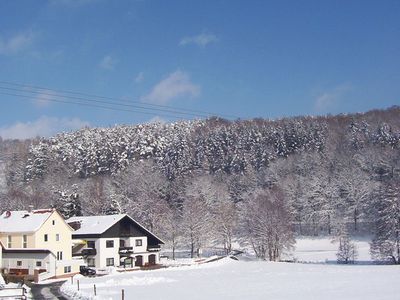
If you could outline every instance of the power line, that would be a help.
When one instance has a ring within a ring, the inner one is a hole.
[[[26,89],[27,88],[41,90],[39,93],[43,94],[49,91],[56,93],[69,94],[83,96],[85,100],[89,96],[93,101],[93,98],[108,100],[112,100],[114,104],[124,105],[134,103],[141,106],[143,108],[147,106],[147,109],[153,108],[155,109],[159,108],[160,109],[168,110],[172,112],[187,112],[199,116],[217,116],[236,119],[241,118],[234,115],[217,113],[199,110],[188,109],[184,108],[174,107],[165,105],[144,103],[139,101],[128,100],[122,101],[118,98],[102,96],[80,92],[67,90],[61,90],[44,87],[40,86],[23,84],[14,82],[4,81],[0,80],[0,83],[3,84],[21,87]],[[73,96],[64,96],[66,98]]]
[[[54,99],[46,99],[46,101],[60,103],[79,105],[82,106],[99,108],[109,110],[117,111],[130,112],[143,114],[152,115],[158,115],[166,117],[171,117],[177,119],[182,119],[182,116],[177,117],[179,116],[174,115],[161,113],[162,114],[141,111],[130,109],[126,109],[118,108],[107,106],[88,103],[86,103],[70,101]],[[25,99],[17,99],[20,100],[26,100],[30,101],[35,99],[31,97],[33,96],[25,95],[15,94],[3,92],[0,92],[0,95],[4,95],[23,98]]]
[[[32,94],[30,95],[13,95],[16,96],[37,97],[43,95],[47,96],[51,96],[53,98],[46,98],[45,101],[52,101],[52,99],[63,98],[76,100],[109,105],[114,106],[118,106],[136,109],[140,109],[150,111],[156,111],[164,113],[169,113],[181,115],[186,115],[194,117],[210,117],[206,115],[194,114],[195,113],[177,111],[158,108],[154,108],[144,107],[139,105],[135,105],[123,103],[117,103],[106,101],[101,100],[89,99],[81,97],[68,96],[64,95],[45,92],[38,92],[20,89],[5,87],[0,86],[0,89],[5,90],[9,90],[27,94]],[[74,102],[65,100],[62,102],[57,100],[56,102],[77,104],[75,103],[83,103],[81,102]],[[157,113],[155,113],[148,113],[153,115]],[[135,112],[140,112],[139,110]],[[103,108],[105,107],[99,106]]]

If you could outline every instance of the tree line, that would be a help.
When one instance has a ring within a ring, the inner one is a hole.
[[[165,239],[171,248],[184,247],[190,249],[192,256],[199,254],[203,248],[213,244],[223,245],[228,253],[236,242],[251,247],[259,258],[279,261],[283,252],[293,247],[296,235],[333,235],[346,242],[350,235],[368,234],[372,236],[371,252],[376,259],[400,263],[400,108],[393,107],[386,110],[376,110],[361,114],[315,117],[296,117],[273,121],[260,119],[231,121],[215,118],[166,124],[146,124],[105,128],[86,128],[72,133],[63,133],[51,138],[22,141],[0,140],[0,203],[2,209],[23,209],[30,205],[37,207],[54,206],[66,216],[120,213],[128,213]]]

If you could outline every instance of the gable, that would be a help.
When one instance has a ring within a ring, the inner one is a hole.
[[[160,244],[164,244],[164,242],[142,226],[130,217],[127,215],[121,219],[102,234],[101,233],[101,237],[109,238],[116,237],[135,237],[146,236],[148,241],[148,246],[155,246]]]
[[[52,228],[52,225],[50,224],[53,220],[56,221],[58,227],[61,223],[63,228],[66,227],[66,229],[72,232],[73,230],[73,228],[67,223],[63,217],[57,210],[53,210],[53,211],[49,217],[42,223],[40,227],[37,231],[41,230],[39,229],[50,228],[48,227]]]

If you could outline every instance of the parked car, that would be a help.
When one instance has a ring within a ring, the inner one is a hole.
[[[96,271],[95,269],[84,266],[80,266],[80,274],[81,274],[85,276],[92,276],[96,275]]]

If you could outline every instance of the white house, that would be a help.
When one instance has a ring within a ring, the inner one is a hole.
[[[126,214],[119,214],[117,215],[93,216],[75,217],[68,219],[67,222],[75,231],[72,235],[74,245],[73,252],[73,256],[82,256],[90,267],[103,268],[109,266],[118,266],[125,267],[154,265],[159,263],[159,257],[160,245],[165,243],[163,241]]]

